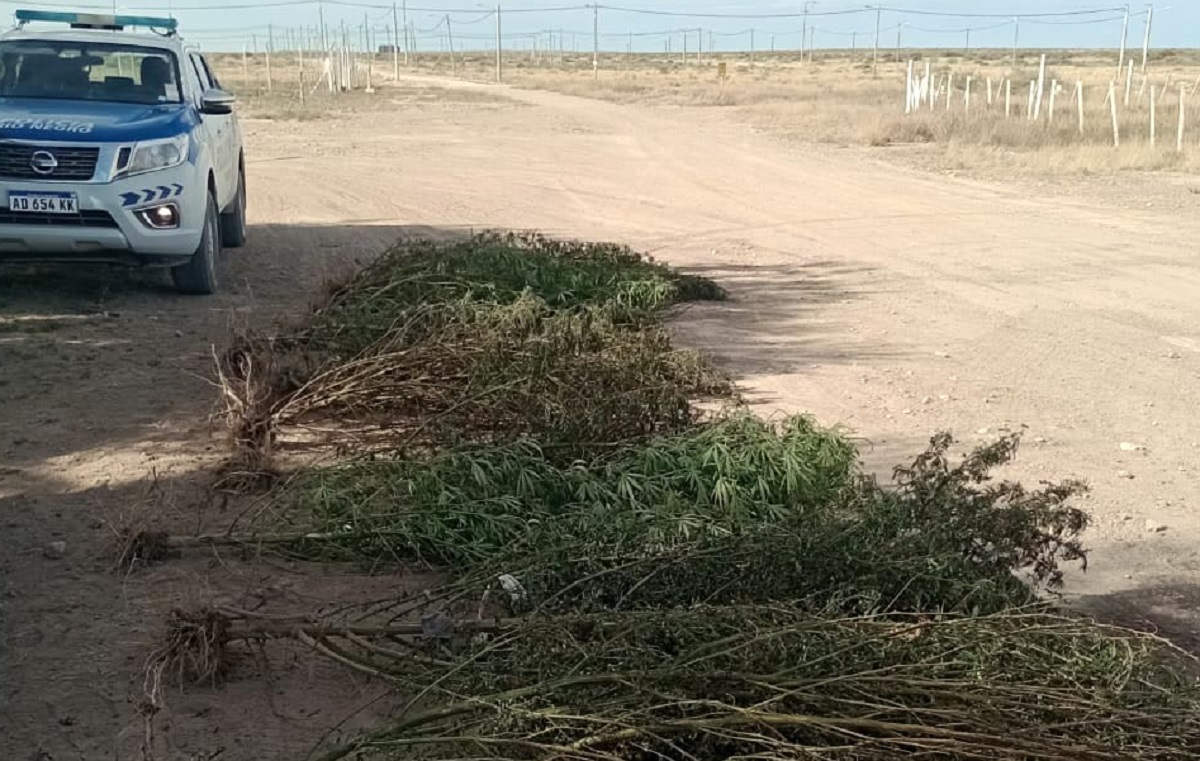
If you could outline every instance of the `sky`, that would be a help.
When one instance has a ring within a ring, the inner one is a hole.
[[[840,0],[790,0],[612,0],[601,2],[598,19],[603,51],[662,52],[669,43],[678,52],[687,37],[688,48],[694,51],[699,29],[705,49],[721,51],[749,50],[752,34],[756,50],[799,48],[805,5],[816,49],[872,46],[875,35],[877,3],[887,8],[879,16],[881,48],[908,47],[1012,47],[1015,30],[1022,48],[1118,47],[1123,25],[1125,3],[1108,0],[881,0],[869,3]],[[209,50],[265,49],[269,37],[277,50],[305,28],[314,39],[321,16],[330,29],[346,23],[348,38],[362,46],[364,25],[371,29],[373,46],[390,43],[392,16],[390,0],[117,0],[118,12],[171,14],[179,19],[182,35]],[[568,48],[591,50],[594,17],[589,3],[566,0],[499,0],[505,48],[546,47],[553,36]],[[446,49],[447,14],[456,49],[494,48],[496,0],[408,0],[407,19],[416,30],[417,51]],[[1173,0],[1154,4],[1151,47],[1200,47],[1200,0]],[[109,0],[82,0],[77,3],[32,0],[25,2],[0,2],[0,14],[17,7],[69,9],[113,7]],[[1130,5],[1129,46],[1140,49],[1144,36],[1147,4]]]

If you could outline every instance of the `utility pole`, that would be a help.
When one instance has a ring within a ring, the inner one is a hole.
[[[1124,64],[1126,53],[1127,42],[1130,11],[1129,5],[1125,5],[1125,9],[1118,65],[1117,70],[1119,76],[1124,70]]]
[[[496,37],[496,57],[495,61],[496,75],[496,81],[501,82],[503,77],[502,70],[502,38],[501,15],[501,8],[498,4],[495,11],[496,15],[495,33]]]
[[[1020,19],[1019,17],[1014,17],[1014,33],[1011,62],[1011,67],[1016,68],[1019,43]]]
[[[268,39],[266,53],[267,90],[269,94],[273,90],[271,63],[271,54],[273,47],[273,27],[268,24]]]
[[[802,64],[806,59],[806,50],[808,35],[807,31],[808,27],[807,21],[811,2],[805,2],[803,11],[803,15],[801,39],[801,46],[800,51]]]
[[[901,59],[900,56],[900,52],[902,48],[902,32],[904,23],[900,22],[897,27],[897,39],[895,57],[895,59],[898,63]]]
[[[407,13],[407,0],[404,0],[402,5],[403,21],[405,32],[406,41],[404,55],[405,53],[405,66],[410,66],[410,51],[415,49],[415,29],[410,29]],[[393,4],[393,12],[396,8]]]
[[[879,47],[881,24],[881,18],[882,10],[877,6],[876,8],[877,14],[875,30],[875,37],[872,72],[874,78],[878,74],[878,69]]]
[[[1147,6],[1147,12],[1144,35],[1142,61],[1141,66],[1141,70],[1143,74],[1147,71],[1148,56],[1153,18],[1154,6],[1151,4]]]
[[[340,80],[342,88],[352,90],[354,85],[353,78],[353,73],[350,69],[350,63],[347,56],[347,35],[344,17],[340,24],[340,30],[341,44],[339,54],[339,59],[341,67]]]
[[[392,8],[393,25],[392,23],[393,37],[393,49],[394,79],[399,80],[399,66],[400,44],[399,39],[400,31],[396,4],[394,2]],[[405,37],[405,60],[406,66],[408,56],[407,31]]]
[[[327,51],[326,30],[323,11],[323,2],[318,2],[319,21],[320,29],[320,37],[322,52],[323,56]]]
[[[598,79],[599,65],[599,7],[598,3],[593,3],[593,68],[594,78]]]
[[[456,74],[457,70],[455,53],[454,49],[451,22],[448,12],[445,16],[445,20],[447,31],[449,51],[452,65],[452,74]]]
[[[373,37],[367,16],[364,12],[364,33],[365,49],[367,57],[366,90],[369,94],[374,92],[373,81],[373,66],[375,61],[376,53],[375,47],[373,43]]]
[[[965,31],[965,42],[964,53],[969,53],[970,49],[970,39],[971,29],[967,28]]]

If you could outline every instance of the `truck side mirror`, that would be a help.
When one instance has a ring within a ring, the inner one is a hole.
[[[212,88],[204,92],[201,99],[201,113],[211,115],[227,115],[232,113],[236,98],[232,93],[216,88]]]

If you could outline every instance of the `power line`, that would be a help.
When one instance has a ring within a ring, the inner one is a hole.
[[[831,17],[883,12],[895,14],[950,18],[1001,18],[1010,19],[1017,17],[1024,19],[1077,17],[1107,13],[1125,12],[1125,7],[1109,7],[1069,11],[1013,14],[994,14],[920,10],[888,6],[871,6],[823,11],[764,13],[708,13],[685,11],[656,10],[600,5],[599,9],[632,14],[692,18],[737,19],[801,19],[805,17]]]
[[[550,13],[599,9],[614,12],[667,17],[725,19],[790,19],[807,17],[835,17],[881,12],[903,15],[948,18],[995,18],[1031,20],[1078,17],[1126,12],[1124,6],[1092,8],[1066,11],[1027,13],[986,13],[926,10],[883,5],[866,5],[856,8],[765,13],[729,13],[643,9],[620,6],[578,4],[504,9],[504,14],[523,13]],[[391,3],[362,0],[268,0],[259,3],[241,2],[218,4],[178,5],[165,3],[128,6],[130,10],[182,12],[249,10],[319,5],[385,11],[391,11]],[[55,3],[32,0],[22,5],[55,8],[110,8],[108,4],[88,3]],[[466,15],[479,13],[479,8],[409,7],[408,11]]]

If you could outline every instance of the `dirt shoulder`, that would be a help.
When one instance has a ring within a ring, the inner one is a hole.
[[[212,428],[211,353],[233,326],[263,326],[302,309],[319,283],[404,235],[447,235],[490,227],[535,228],[549,234],[618,240],[723,282],[736,297],[729,304],[690,309],[675,325],[684,342],[709,349],[734,371],[761,411],[805,411],[855,430],[869,462],[881,469],[912,456],[936,429],[950,428],[970,444],[1004,430],[1025,430],[1027,446],[1015,474],[1028,478],[1083,478],[1093,485],[1093,570],[1071,588],[1107,608],[1159,615],[1167,625],[1195,607],[1200,568],[1195,434],[1200,347],[1195,215],[1084,202],[1077,197],[927,174],[876,162],[855,152],[793,144],[750,132],[736,118],[593,102],[553,94],[504,91],[510,100],[448,103],[431,99],[309,122],[249,121],[252,243],[230,258],[225,296],[182,300],[154,275],[93,272],[1,273],[0,300],[0,569],[1,574],[0,756],[54,758],[135,758],[145,733],[137,711],[141,663],[171,606],[205,598],[272,611],[303,609],[346,595],[373,595],[423,578],[356,577],[342,569],[287,566],[221,553],[123,577],[108,572],[112,528],[131,521],[188,532],[229,523],[238,508],[207,498],[203,486],[223,444]],[[159,716],[156,758],[299,758],[335,724],[346,730],[386,709],[369,687],[340,675],[313,672],[278,653],[240,668],[269,677],[173,695],[170,716]]]

